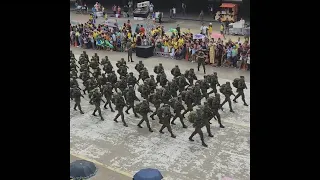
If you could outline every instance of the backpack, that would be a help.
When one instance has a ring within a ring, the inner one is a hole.
[[[239,78],[235,78],[232,83],[235,88],[238,88],[239,81],[240,79]]]
[[[142,90],[142,85],[139,85],[138,89],[138,93],[139,91],[141,94]]]
[[[189,78],[189,70],[186,70],[185,73],[185,77],[188,78]]]
[[[220,90],[221,93],[224,94],[226,93],[226,84],[222,84],[224,85],[221,85]]]
[[[136,113],[139,113],[140,115],[141,109],[141,103],[140,103],[136,105],[135,108]]]
[[[158,74],[158,66],[155,66],[154,69],[154,73],[157,74]]]
[[[197,115],[195,111],[191,111],[188,117],[188,121],[191,123],[195,123],[196,119],[197,119]]]

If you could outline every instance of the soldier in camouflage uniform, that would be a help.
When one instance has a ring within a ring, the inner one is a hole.
[[[179,87],[176,79],[172,79],[172,81],[167,83],[169,84],[168,85],[170,89],[169,89],[172,96],[173,97],[177,97],[177,92],[179,89]]]
[[[196,82],[199,82],[201,91],[202,92],[202,96],[206,98],[207,100],[209,96],[207,92],[207,90],[208,90],[210,86],[207,79],[207,75],[206,77],[205,75],[203,80],[199,80]]]
[[[127,88],[127,84],[126,77],[121,76],[119,81],[115,83],[115,91],[118,92],[117,88],[118,89],[122,90],[121,91],[121,92],[125,92],[123,91]]]
[[[150,77],[144,80],[144,83],[148,85],[150,89],[151,93],[155,91],[153,90],[155,90],[157,86],[156,82],[154,78],[154,75],[150,75]]]
[[[178,80],[179,91],[180,93],[185,90],[185,87],[189,85],[189,84],[186,79],[184,75],[185,74],[182,74],[177,78]]]
[[[78,108],[79,109],[81,114],[85,114],[84,113],[81,108],[80,101],[81,103],[81,97],[85,98],[84,97],[81,93],[80,89],[78,87],[74,86],[72,93],[72,96],[75,101],[74,109],[76,112],[77,108],[76,110],[77,106]]]
[[[141,84],[140,86],[139,84],[138,91],[139,93],[140,91],[141,97],[143,97],[144,99],[148,99],[148,98],[151,92],[149,86],[146,84]]]
[[[99,63],[94,59],[92,59],[92,61],[90,63],[89,68],[90,66],[93,70],[98,68],[99,67]]]
[[[161,102],[162,104],[161,97],[162,94],[160,89],[156,89],[156,92],[151,94],[148,99],[150,103],[152,103],[155,107],[156,108],[155,112],[152,112],[154,113],[150,115],[150,118],[153,120],[155,120],[154,117],[157,113],[160,107]]]
[[[73,87],[75,85],[77,87],[79,87],[79,85],[77,81],[75,76],[74,75],[71,79],[70,77],[70,87]]]
[[[93,102],[94,106],[95,104],[95,109],[92,115],[96,116],[96,111],[98,111],[99,115],[100,116],[102,121],[105,119],[102,117],[100,105],[101,101],[103,101],[105,103],[102,98],[102,94],[98,91],[100,90],[96,88],[94,92],[90,101]]]
[[[76,77],[77,78],[78,77],[77,72],[78,71],[74,68],[72,68],[70,74],[72,77]]]
[[[159,119],[161,119],[162,124],[163,124],[159,131],[160,133],[164,134],[163,129],[166,128],[167,128],[170,133],[172,138],[176,138],[177,137],[173,134],[172,129],[170,124],[170,120],[173,116],[170,111],[170,107],[169,105],[166,105],[162,106],[159,110]]]
[[[108,57],[107,55],[104,59],[103,57],[100,64],[104,66],[105,65],[109,62],[110,62],[108,58]]]
[[[86,69],[84,71],[80,73],[79,78],[83,81],[87,81],[90,77],[90,75]]]
[[[135,116],[136,117],[138,118],[139,117],[135,111],[134,104],[135,99],[136,101],[140,101],[136,95],[135,92],[134,87],[131,85],[130,85],[128,90],[125,95],[125,99],[127,103],[127,110],[125,111],[128,115],[130,113],[128,112],[132,107],[133,112]]]
[[[119,61],[117,61],[116,65],[119,69],[120,67],[121,66],[126,66],[124,67],[129,68],[126,64],[126,60],[125,62],[124,58],[120,58],[122,59]]]
[[[193,110],[193,106],[191,105],[195,102],[194,98],[194,94],[191,88],[189,88],[186,93],[185,96],[184,100],[187,106],[187,108],[182,115],[184,118],[184,115],[188,112],[194,111]]]
[[[236,99],[241,96],[242,98],[242,100],[245,106],[249,106],[248,105],[245,100],[244,89],[247,89],[247,85],[246,87],[244,76],[240,76],[240,78],[237,84],[237,91],[238,93],[233,100],[236,104],[237,103]]]
[[[212,120],[213,114],[212,110],[209,106],[207,102],[204,102],[204,105],[199,107],[199,108],[202,112],[202,115],[204,116],[202,116],[204,124],[205,124],[207,131],[209,137],[213,137],[212,132],[211,134],[210,123],[211,118]]]
[[[160,86],[164,87],[167,83],[168,82],[167,77],[164,71],[162,72],[160,72],[157,76],[157,84],[160,83]]]
[[[104,63],[103,69],[107,75],[108,74],[111,73],[113,71],[113,67],[110,61],[108,61],[108,63],[107,61],[105,65]]]
[[[182,117],[181,111],[184,110],[184,111],[186,110],[182,103],[182,97],[177,97],[176,99],[175,97],[171,105],[171,106],[174,110],[175,115],[172,120],[171,123],[171,124],[175,125],[174,121],[178,118],[179,118],[181,123],[183,127],[183,128],[187,128],[187,127],[184,122],[183,119],[183,115]]]
[[[199,55],[197,58],[198,64],[198,71],[200,71],[200,66],[202,65],[204,72],[204,74],[206,74],[205,63],[205,56],[203,52],[201,51],[200,50]]]
[[[96,52],[93,57],[99,65],[100,62],[99,61],[99,57]]]
[[[193,106],[201,105],[202,94],[201,91],[200,84],[198,83],[196,83],[195,86],[191,87],[193,91],[194,97],[194,102]]]
[[[137,84],[138,84],[137,78],[133,75],[133,72],[130,72],[128,77],[127,78],[127,82],[128,86],[133,86],[133,87]]]
[[[138,83],[141,78],[143,82],[148,78],[150,77],[149,74],[148,70],[146,69],[148,68],[143,68],[140,72],[138,80]]]
[[[137,126],[140,128],[142,128],[141,124],[145,121],[146,121],[147,126],[150,132],[153,132],[153,130],[152,130],[149,122],[148,115],[146,115],[150,112],[154,112],[150,109],[149,104],[147,100],[143,100],[142,102],[138,104],[136,109],[140,109],[137,111],[142,115],[142,119],[138,124]]]
[[[220,108],[221,110],[221,105],[220,94],[218,93],[216,93],[216,95],[211,105],[213,111],[214,117],[215,115],[217,119],[220,126],[220,128],[224,128],[224,127],[221,122],[221,117],[218,111]]]
[[[199,134],[200,138],[202,142],[202,144],[204,147],[208,147],[208,145],[204,142],[204,138],[203,133],[201,129],[204,125],[205,127],[204,120],[202,118],[202,113],[200,109],[197,109],[196,112],[192,112],[190,113],[188,118],[191,123],[193,123],[193,127],[196,129],[194,131],[189,138],[190,141],[194,141],[193,138],[196,134]]]
[[[213,93],[217,93],[217,91],[216,86],[220,86],[220,84],[218,80],[218,77],[216,72],[215,71],[213,75],[209,75],[208,78],[208,82],[210,83],[210,87],[213,89],[208,93],[209,95]]]
[[[161,88],[162,93],[161,98],[163,103],[165,104],[169,104],[169,100],[170,100],[172,96],[171,95],[170,90],[168,85],[166,85],[165,88]]]
[[[113,92],[112,93],[113,88],[112,84],[109,82],[107,82],[105,86],[104,84],[103,87],[102,92],[105,98],[106,98],[106,102],[104,106],[105,109],[107,109],[107,104],[109,104],[109,106],[112,112],[115,112],[112,107],[111,103]]]
[[[137,64],[136,64],[135,68],[140,74],[140,71],[144,69],[144,63],[143,65],[142,61],[138,61],[140,62]]]
[[[186,79],[189,81],[190,86],[195,85],[193,84],[194,80],[197,80],[197,77],[196,76],[193,68],[189,69],[191,70],[186,70],[185,75]]]
[[[162,63],[159,63],[159,65],[154,67],[154,73],[156,74],[160,74],[158,73],[164,72],[164,66],[163,68]]]
[[[181,72],[178,65],[174,65],[176,66],[171,70],[171,74],[175,77],[177,77],[181,75]]]
[[[118,93],[113,97],[112,102],[115,104],[116,108],[115,108],[118,112],[114,119],[115,122],[119,122],[117,120],[119,116],[121,116],[121,120],[122,120],[124,126],[127,127],[128,127],[127,123],[125,122],[124,117],[123,109],[126,105],[126,103],[122,95],[122,93],[118,92],[120,93]]]
[[[124,66],[120,66],[117,71],[120,76],[122,76],[126,77],[128,75],[127,68]]]
[[[117,83],[117,74],[116,76],[115,71],[113,71],[107,75],[107,82],[110,82],[113,86],[116,90],[115,84]]]
[[[235,95],[232,90],[232,88],[230,84],[230,82],[226,82],[226,84],[221,85],[220,90],[221,93],[225,96],[225,100],[223,101],[221,105],[221,109],[223,109],[222,106],[227,102],[228,102],[230,110],[230,112],[231,112],[235,113],[234,112],[232,108],[231,100],[230,96],[232,95],[235,96]]]
[[[89,60],[89,58],[87,54],[86,55],[86,51],[83,51],[83,52],[80,56],[82,55],[85,59]]]
[[[101,77],[101,72],[100,68],[97,68],[92,71],[94,71],[93,74],[93,78],[94,76],[97,80],[100,75]]]

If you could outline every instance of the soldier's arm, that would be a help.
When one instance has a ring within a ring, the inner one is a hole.
[[[135,95],[135,99],[140,102],[140,99],[136,96]]]
[[[104,104],[106,102],[101,98],[101,100]]]

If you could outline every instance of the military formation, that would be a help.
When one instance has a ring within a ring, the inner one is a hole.
[[[207,147],[201,128],[205,126],[209,137],[213,137],[210,127],[211,119],[215,119],[219,124],[220,128],[224,128],[220,118],[219,110],[224,110],[223,106],[228,102],[230,112],[234,112],[232,105],[231,96],[234,96],[233,102],[237,104],[237,98],[241,97],[245,106],[248,106],[245,100],[244,90],[246,86],[244,77],[237,78],[231,83],[237,90],[237,94],[233,93],[230,81],[220,85],[217,73],[206,75],[202,79],[198,79],[193,68],[189,69],[182,73],[177,64],[171,71],[173,78],[171,81],[168,80],[162,64],[155,66],[153,70],[156,76],[150,74],[148,70],[140,60],[135,66],[135,70],[139,73],[138,79],[132,72],[128,73],[128,67],[123,57],[116,64],[117,71],[106,56],[100,60],[96,52],[90,59],[85,50],[81,55],[77,61],[72,51],[70,51],[70,99],[75,101],[74,110],[84,114],[81,105],[81,99],[87,94],[90,100],[89,103],[95,107],[91,115],[96,116],[97,111],[101,120],[104,120],[101,109],[101,102],[104,103],[103,107],[106,111],[117,112],[113,120],[118,123],[119,116],[124,126],[128,127],[124,112],[128,115],[131,109],[136,118],[141,118],[137,126],[142,129],[144,121],[149,131],[153,132],[149,119],[150,118],[154,121],[156,115],[158,118],[158,123],[163,125],[158,132],[162,133],[166,127],[172,138],[177,138],[172,130],[171,125],[175,125],[176,119],[179,119],[183,128],[187,128],[185,121],[185,115],[189,112],[187,119],[193,126],[195,130],[188,139],[193,142],[193,137],[197,134],[199,134],[203,146]],[[84,89],[79,87],[78,79],[81,79]],[[224,99],[221,103],[220,93],[224,95]],[[142,99],[139,99],[136,94],[136,89],[140,95]],[[154,111],[150,109],[150,103],[155,107]],[[201,102],[203,98],[207,100],[202,105]],[[217,87],[220,87],[218,92]]]

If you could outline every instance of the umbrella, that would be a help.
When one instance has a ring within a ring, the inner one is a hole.
[[[223,36],[223,35],[219,33],[214,33],[214,31],[211,35],[211,37],[215,39],[222,38]]]
[[[133,179],[136,180],[161,180],[163,177],[159,170],[150,168],[146,168],[148,169],[142,169],[134,175]]]
[[[76,160],[70,164],[70,178],[77,180],[86,179],[87,179],[95,175],[97,171],[97,169],[94,163],[84,160]]]
[[[202,34],[195,34],[194,36],[193,34],[193,39],[204,39],[206,37]]]

